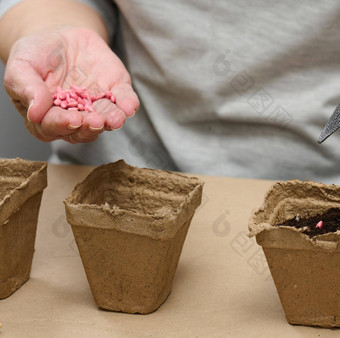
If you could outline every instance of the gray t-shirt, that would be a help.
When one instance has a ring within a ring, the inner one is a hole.
[[[340,132],[335,134],[322,145],[318,145],[317,140],[325,123],[340,100],[340,4],[337,0],[319,1],[293,1],[275,2],[267,0],[249,1],[245,0],[217,1],[195,0],[162,2],[151,0],[114,1],[118,7],[104,10],[98,5],[106,1],[80,0],[94,6],[104,17],[114,40],[114,47],[127,66],[142,104],[140,111],[119,131],[106,132],[94,143],[73,145],[60,141],[53,142],[53,155],[51,160],[55,162],[72,162],[96,165],[124,158],[129,164],[213,175],[277,179],[299,178],[340,184]]]

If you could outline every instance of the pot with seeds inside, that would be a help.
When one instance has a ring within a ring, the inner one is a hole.
[[[297,324],[328,327],[340,327],[340,295],[339,291],[340,275],[340,186],[328,185],[307,181],[292,180],[274,183],[265,196],[263,206],[252,213],[249,222],[250,236],[256,236],[257,243],[262,246],[288,322],[292,324]]]

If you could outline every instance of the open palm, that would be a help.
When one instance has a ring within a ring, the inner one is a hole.
[[[52,31],[25,37],[17,41],[12,48],[6,68],[4,81],[5,87],[17,109],[25,119],[26,127],[35,137],[46,142],[58,139],[63,139],[71,143],[88,142],[94,141],[103,130],[119,129],[124,123],[127,117],[132,116],[138,110],[139,102],[137,95],[132,89],[130,76],[122,63],[101,38],[91,30],[73,27],[65,29]],[[115,104],[105,99],[94,102],[95,112],[68,110],[53,106],[52,98],[58,86],[67,89],[72,85],[84,87],[93,94],[105,91],[111,91],[116,99]]]

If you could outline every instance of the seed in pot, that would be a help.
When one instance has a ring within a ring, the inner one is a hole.
[[[323,221],[322,220],[318,222],[316,226],[316,228],[322,228],[323,224]]]

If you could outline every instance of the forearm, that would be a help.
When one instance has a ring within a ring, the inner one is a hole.
[[[24,0],[4,14],[0,21],[0,57],[6,63],[11,47],[16,41],[22,37],[51,29],[56,29],[67,26],[72,26],[88,28],[96,32],[107,42],[108,36],[104,22],[98,13],[93,9],[88,6],[73,0],[60,0],[56,1],[46,0]]]

